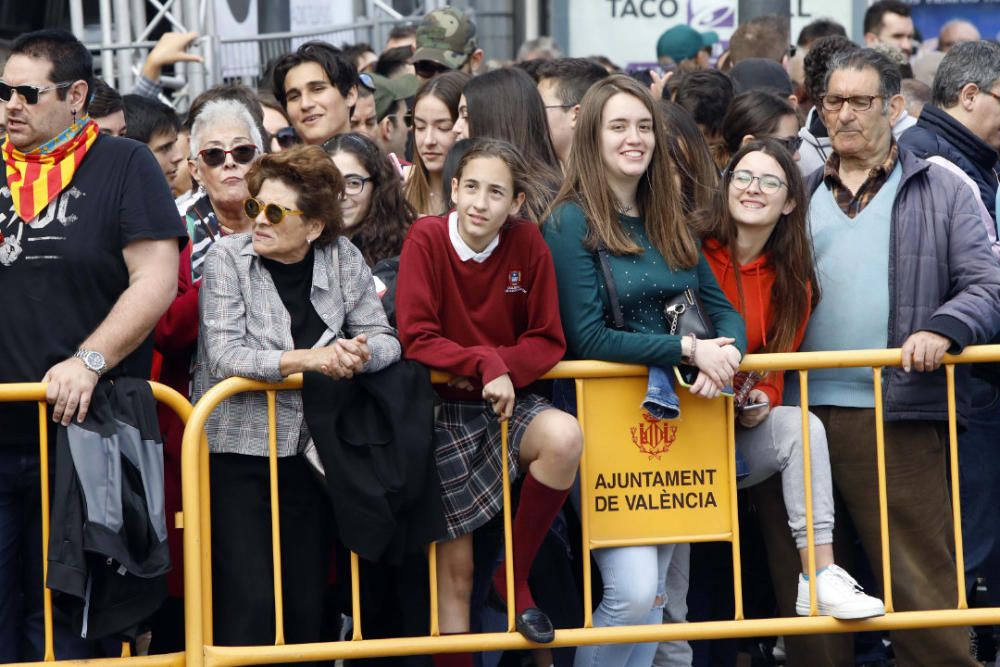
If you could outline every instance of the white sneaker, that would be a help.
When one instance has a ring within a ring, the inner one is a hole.
[[[845,570],[832,563],[816,577],[817,605],[819,614],[832,616],[842,620],[855,620],[885,615],[885,608],[882,601],[866,594],[858,583]],[[798,589],[796,605],[796,614],[806,617],[810,612],[809,595],[809,583],[800,573],[798,581]]]

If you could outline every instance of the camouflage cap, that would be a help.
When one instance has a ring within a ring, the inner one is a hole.
[[[425,15],[416,32],[417,47],[411,61],[415,63],[421,61],[432,61],[454,70],[460,68],[476,48],[476,25],[460,10],[450,6],[437,9]]]
[[[404,100],[415,95],[419,86],[419,81],[413,74],[408,74],[392,79],[373,73],[371,77],[375,85],[374,94],[377,120],[381,122],[387,115],[393,103],[399,100]]]

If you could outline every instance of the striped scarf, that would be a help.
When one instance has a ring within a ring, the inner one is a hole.
[[[2,149],[8,187],[10,189],[15,211],[22,220],[29,222],[63,191],[70,184],[79,165],[99,134],[99,126],[85,115],[56,137],[29,153],[23,153],[14,148],[8,135]]]

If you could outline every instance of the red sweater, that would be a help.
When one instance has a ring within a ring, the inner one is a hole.
[[[430,216],[419,219],[411,226],[401,252],[396,298],[398,330],[405,356],[433,368],[469,378],[478,389],[475,393],[442,387],[441,395],[452,400],[479,400],[479,387],[506,373],[517,388],[530,385],[562,359],[566,347],[559,311],[555,274],[550,253],[536,225],[516,218],[501,228],[498,246],[484,262],[461,261],[450,241],[447,217]]]
[[[702,250],[720,286],[728,299],[745,319],[747,339],[747,353],[759,352],[767,343],[766,331],[772,316],[771,296],[776,274],[768,253],[747,264],[740,267],[745,306],[741,308],[734,266],[727,249],[714,239],[709,238],[704,241]],[[772,408],[781,404],[784,381],[784,371],[770,372],[764,381],[759,382],[756,386],[767,394]],[[810,314],[808,311],[796,331],[791,351],[797,351],[801,345]]]

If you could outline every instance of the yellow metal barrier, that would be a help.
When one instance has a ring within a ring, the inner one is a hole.
[[[44,584],[47,579],[50,524],[50,506],[48,426],[46,395],[47,383],[10,383],[0,385],[0,403],[13,402],[38,402],[38,411],[42,532],[44,639],[44,661],[37,663],[18,663],[44,665],[57,659],[54,653],[51,592]],[[122,656],[117,658],[82,660],[60,660],[61,665],[86,665],[90,667],[122,667],[126,665],[140,667],[179,667],[185,664],[185,653],[177,653],[149,656],[131,656],[129,646],[126,642],[122,647]],[[193,408],[188,400],[172,388],[155,382],[150,382],[155,400],[171,408],[182,421],[186,422]]]
[[[735,514],[735,478],[730,456],[734,453],[733,410],[731,399],[716,399],[714,409],[725,419],[725,486],[729,526],[720,532],[716,527],[703,534],[656,534],[642,538],[619,536],[613,539],[590,535],[590,505],[583,518],[584,550],[617,544],[666,543],[700,540],[730,541],[733,545],[736,618],[728,621],[590,628],[591,577],[585,575],[586,627],[558,630],[551,647],[603,644],[912,629],[935,627],[1000,624],[1000,608],[967,609],[961,530],[954,364],[1000,361],[1000,345],[970,347],[961,355],[946,355],[944,361],[947,380],[952,495],[956,561],[957,586],[956,609],[894,612],[892,605],[881,388],[882,368],[901,365],[900,349],[751,355],[743,359],[742,371],[797,370],[800,376],[810,588],[810,617],[742,620],[738,526]],[[876,463],[878,471],[883,577],[887,615],[860,621],[844,621],[817,615],[808,400],[808,370],[853,367],[873,368],[876,422]],[[508,606],[507,632],[438,636],[435,549],[430,546],[431,624],[429,636],[364,640],[361,627],[357,555],[351,555],[352,603],[355,625],[352,641],[283,646],[280,577],[274,577],[277,629],[274,645],[246,647],[215,646],[212,641],[211,567],[208,489],[208,450],[203,428],[212,411],[227,397],[246,391],[266,391],[269,397],[272,517],[277,517],[276,447],[274,437],[274,391],[301,389],[302,376],[292,376],[279,385],[233,378],[216,385],[195,405],[185,431],[183,446],[183,489],[187,656],[188,667],[213,667],[456,652],[538,648],[513,631],[513,605]],[[614,378],[646,378],[645,366],[576,361],[559,363],[545,378],[576,380],[585,433],[588,428],[587,381]],[[508,599],[512,599],[510,503],[505,426],[501,454],[503,462],[505,555],[508,566]],[[586,443],[580,478],[587,481],[587,466],[594,465]],[[277,523],[272,526],[274,559],[280,558]],[[434,382],[446,381],[445,375],[434,374]],[[589,558],[584,559],[585,572],[589,574]]]

